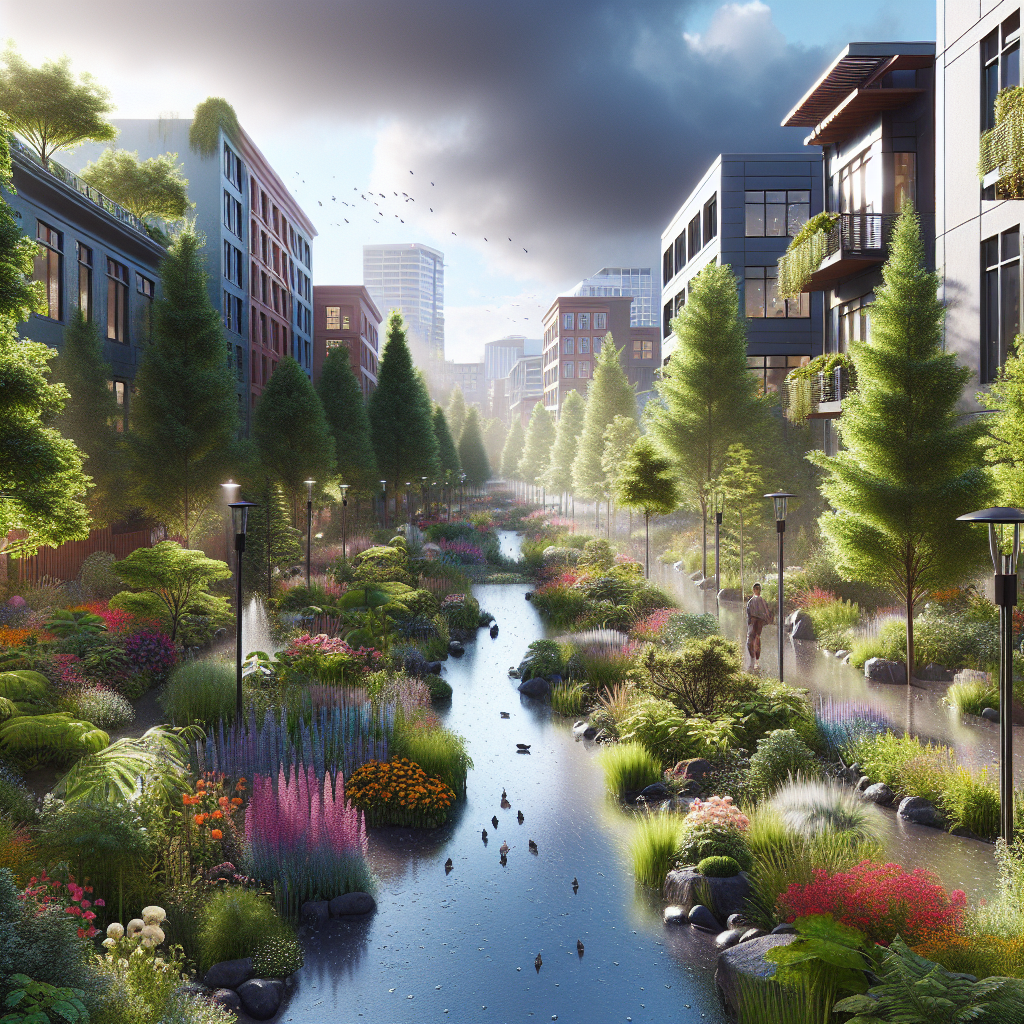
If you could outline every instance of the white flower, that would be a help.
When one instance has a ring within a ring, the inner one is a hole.
[[[166,913],[163,908],[154,905],[143,908],[141,916],[145,924],[150,925],[160,925],[166,918]]]
[[[112,937],[109,937],[103,940],[102,944],[105,948],[110,949],[114,948],[116,944],[116,939]]]
[[[155,924],[149,924],[144,926],[141,932],[141,944],[147,948],[151,948],[162,943],[165,939],[165,933]]]
[[[106,928],[106,935],[113,940],[118,940],[124,936],[125,930],[121,924],[117,922],[113,922]]]
[[[134,938],[140,935],[145,926],[145,922],[141,919],[133,919],[128,922],[126,931],[129,938]]]

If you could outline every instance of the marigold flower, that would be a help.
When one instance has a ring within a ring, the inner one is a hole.
[[[213,839],[218,840],[222,839],[223,835],[221,829],[212,829],[210,834]]]

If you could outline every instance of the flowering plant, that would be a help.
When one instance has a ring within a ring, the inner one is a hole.
[[[735,806],[731,797],[712,796],[706,800],[695,799],[690,810],[684,819],[684,828],[707,824],[734,828],[742,832],[747,830],[750,824],[749,819],[739,808]]]
[[[387,762],[369,761],[356,770],[348,780],[347,795],[354,805],[365,813],[368,825],[402,825],[414,827],[437,827],[443,824],[456,798],[454,791],[444,782],[429,777],[419,765],[404,758],[396,758]]]
[[[174,644],[166,634],[159,630],[146,628],[125,636],[121,646],[128,661],[131,672],[148,674],[155,681],[162,680],[175,664],[177,659],[177,652]]]
[[[104,899],[93,898],[93,887],[89,885],[80,886],[70,874],[66,883],[56,878],[51,878],[44,869],[39,876],[30,877],[28,885],[19,896],[20,900],[34,910],[34,916],[38,916],[53,908],[62,909],[64,913],[80,919],[81,923],[77,930],[78,938],[91,938],[98,933],[94,923],[97,915],[92,907],[104,907]]]
[[[668,625],[674,613],[674,609],[666,608],[661,608],[636,621],[631,631],[631,637],[637,641],[654,642],[659,639]]]
[[[480,547],[468,541],[460,539],[452,540],[440,539],[439,546],[443,554],[452,556],[462,564],[468,564],[483,565],[487,561]]]
[[[380,667],[382,653],[371,646],[352,647],[342,639],[324,634],[312,635],[306,633],[292,640],[277,659],[284,669],[283,675],[286,680],[290,671],[318,679],[323,682],[343,682],[346,672],[353,671],[363,675],[375,671]]]
[[[133,954],[140,946],[143,950],[152,951],[166,940],[165,934],[160,926],[166,920],[166,913],[163,908],[154,905],[143,908],[140,918],[129,920],[127,927],[115,922],[108,925],[102,945],[115,958],[125,959]]]
[[[244,794],[246,790],[246,779],[241,777],[233,786],[225,775],[213,772],[206,772],[197,780],[194,794],[182,794],[185,840],[191,856],[205,866],[211,859],[222,856],[222,842],[227,831],[234,840],[240,832],[241,824],[240,814],[244,805]]]

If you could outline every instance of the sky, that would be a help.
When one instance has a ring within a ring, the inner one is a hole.
[[[313,251],[313,284],[360,283],[363,244],[421,241],[445,253],[446,356],[459,362],[481,359],[483,343],[511,334],[540,337],[542,315],[556,296],[606,266],[660,267],[660,232],[720,151],[798,151],[806,130],[780,128],[779,121],[849,40],[933,40],[936,0],[785,0],[724,3],[705,0],[281,0],[135,0],[129,11],[115,0],[47,0],[45,17],[24,0],[0,0],[0,27],[34,64],[68,53],[76,71],[89,71],[111,91],[117,117],[187,116],[208,95],[224,96],[319,230]]]

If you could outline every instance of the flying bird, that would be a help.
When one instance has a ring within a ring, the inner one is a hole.
[[[535,968],[538,974],[543,964],[542,958],[539,952],[534,962]]]
[[[318,200],[318,206],[322,206],[323,205],[321,201]]]
[[[434,212],[432,208],[429,208],[429,209],[431,213]]]
[[[523,248],[524,253],[529,251],[525,248]]]
[[[518,811],[517,816],[519,824],[523,823],[525,819],[524,818],[523,812],[521,811],[522,810]]]
[[[492,816],[492,826],[496,829],[498,826],[498,820],[496,816]]]
[[[344,219],[346,224],[350,223],[348,219]]]

